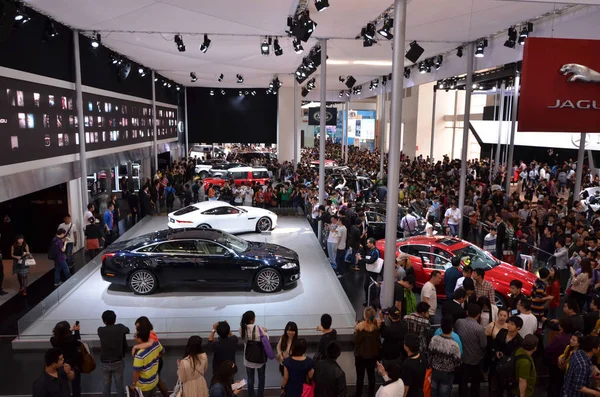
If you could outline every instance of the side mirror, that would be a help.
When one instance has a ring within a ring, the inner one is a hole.
[[[230,251],[228,250],[224,252],[224,257],[229,258],[233,257],[235,255]]]

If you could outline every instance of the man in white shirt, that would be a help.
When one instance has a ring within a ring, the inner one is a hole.
[[[445,218],[447,221],[452,236],[457,236],[459,229],[459,223],[462,217],[460,209],[457,208],[456,204],[457,203],[453,201],[450,208],[447,209],[445,213]]]
[[[347,229],[344,225],[341,218],[335,214],[332,218],[332,224],[334,220],[337,222],[337,228],[336,230],[337,234],[336,259],[337,275],[339,279],[344,276],[346,272],[345,265],[346,242],[347,238]]]
[[[421,301],[429,304],[429,319],[432,324],[434,323],[434,318],[437,308],[437,295],[436,286],[440,284],[442,280],[443,276],[441,272],[435,269],[430,276],[430,280],[424,284],[421,293]]]
[[[415,231],[417,227],[417,221],[416,217],[412,214],[413,210],[409,208],[406,215],[401,219],[400,226],[403,230],[404,237],[407,238],[411,236]]]
[[[90,218],[94,218],[94,214],[93,213],[95,209],[93,202],[87,205],[87,211],[84,212],[83,217],[83,222],[84,230],[86,226],[90,224]]]
[[[535,334],[538,328],[538,321],[536,317],[532,314],[531,309],[531,303],[529,299],[523,296],[517,303],[517,310],[521,313],[518,315],[523,321],[523,326],[519,331],[519,335],[524,338],[528,334]]]
[[[73,259],[72,255],[73,249],[77,244],[78,239],[77,238],[76,225],[73,223],[70,215],[66,214],[63,219],[64,222],[59,225],[57,229],[62,229],[66,231],[64,239],[68,242],[66,246],[65,253],[67,263],[70,268],[74,267],[73,266]]]

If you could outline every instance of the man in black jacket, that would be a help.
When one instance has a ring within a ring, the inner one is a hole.
[[[382,360],[398,360],[398,364],[401,364],[406,357],[405,351],[403,347],[404,343],[404,338],[408,331],[408,327],[406,322],[402,321],[400,311],[394,305],[388,309],[381,311],[380,315],[382,320],[389,320],[383,322],[380,329],[382,339],[381,356]],[[384,318],[384,311],[386,312]]]
[[[496,250],[495,255],[498,260],[503,260],[503,254],[504,244],[506,237],[506,225],[503,220],[500,213],[496,213],[496,218],[495,216],[496,222]]]
[[[463,288],[459,288],[454,292],[453,296],[453,300],[448,300],[443,304],[442,309],[442,317],[446,317],[448,315],[452,315],[452,325],[454,326],[457,320],[462,318],[466,318],[466,313],[463,306],[467,296],[466,292]]]
[[[346,380],[345,373],[336,361],[341,353],[341,348],[337,341],[331,341],[326,348],[326,359],[319,360],[315,363],[313,380],[315,384],[314,397],[346,397],[347,393],[346,388]]]
[[[111,310],[107,310],[102,315],[102,319],[105,325],[97,330],[101,345],[101,369],[105,379],[111,380],[107,383],[105,382],[103,388],[103,396],[111,396],[111,391],[112,379],[114,376],[116,388],[117,397],[124,397],[124,382],[123,378],[124,364],[123,360],[127,351],[126,335],[131,331],[127,327],[121,324],[116,324],[116,314]]]

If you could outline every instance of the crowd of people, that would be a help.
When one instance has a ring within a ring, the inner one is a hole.
[[[354,350],[357,397],[361,397],[366,374],[368,396],[450,396],[453,384],[458,383],[459,396],[479,396],[482,382],[486,382],[491,396],[534,396],[540,372],[549,373],[547,396],[599,396],[600,371],[596,367],[599,346],[600,280],[600,216],[573,193],[575,165],[571,160],[562,164],[520,163],[508,172],[502,165],[496,175],[489,161],[467,161],[466,198],[462,212],[457,208],[461,161],[447,158],[433,163],[429,158],[401,158],[398,202],[404,206],[421,209],[429,224],[426,233],[434,234],[431,225],[439,222],[445,235],[458,235],[462,223],[463,237],[499,258],[538,273],[531,295],[524,297],[522,280],[512,280],[509,307],[497,308],[492,285],[482,269],[472,269],[455,257],[445,275],[435,270],[419,295],[414,293],[415,275],[408,255],[397,256],[393,306],[386,308],[380,300],[382,286],[372,291],[370,279],[381,281],[373,268],[380,256],[373,239],[367,237],[367,221],[362,210],[366,203],[397,200],[387,196],[385,168],[381,175],[379,153],[350,147],[348,165],[354,174],[372,179],[372,188],[359,194],[351,188],[340,189],[327,185],[324,202],[318,202],[318,169],[311,164],[318,159],[318,148],[304,149],[299,164],[269,160],[264,164],[273,177],[269,185],[236,186],[228,183],[218,191],[193,177],[194,160],[179,162],[148,180],[138,195],[124,189],[132,214],[149,215],[173,208],[175,197],[182,206],[198,201],[219,199],[245,205],[291,207],[308,216],[314,226],[325,224],[322,243],[336,272],[342,278],[350,268],[364,272],[365,310],[354,331]],[[274,352],[262,342],[268,330],[255,324],[255,314],[249,311],[243,315],[238,333],[245,346],[243,364],[246,369],[248,396],[263,396],[265,384],[265,364],[270,357],[280,365],[282,393],[289,397],[303,397],[307,386],[316,397],[343,397],[347,395],[345,372],[336,361],[342,353],[329,315],[323,315],[319,329],[323,333],[316,355],[307,357],[307,341],[299,336],[297,324],[288,322]],[[176,387],[184,396],[232,397],[246,387],[233,381],[238,368],[235,355],[238,339],[225,321],[214,325],[207,349],[199,336],[192,336],[177,370],[180,382]],[[53,348],[47,352],[45,373],[34,385],[34,396],[46,396],[42,390],[54,378],[66,397],[65,381],[72,381],[73,397],[78,397],[81,362],[78,347],[79,326],[61,322],[54,328]],[[160,383],[161,359],[164,351],[149,321],[144,316],[136,321],[133,385],[146,397],[157,388],[166,397],[166,387]],[[111,375],[116,381],[118,394],[123,392],[123,360],[128,351],[124,337],[130,331],[117,323],[113,312],[103,314],[104,325],[98,331],[102,346],[101,359],[105,382],[104,393],[110,393]],[[327,143],[326,158],[342,163],[340,145]],[[213,378],[209,383],[203,378],[208,365],[206,351],[213,352]],[[598,186],[598,179],[584,169],[582,187]],[[397,222],[411,236],[411,212]],[[443,282],[447,299],[438,305],[437,288]],[[505,178],[511,178],[511,192],[503,190]],[[105,215],[102,224],[111,225],[111,215]],[[96,224],[94,216],[87,218],[88,225]]]

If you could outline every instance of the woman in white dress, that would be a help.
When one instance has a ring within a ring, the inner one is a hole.
[[[208,397],[209,393],[207,384],[204,375],[207,368],[208,361],[207,356],[202,347],[202,338],[199,336],[191,336],[188,341],[185,352],[185,357],[178,361],[178,368],[177,372],[179,379],[182,383],[183,389],[183,396],[188,397]]]
[[[429,215],[427,219],[427,222],[425,228],[425,235],[428,237],[433,237],[434,235],[434,230],[433,223],[435,222],[434,219],[433,215]]]

